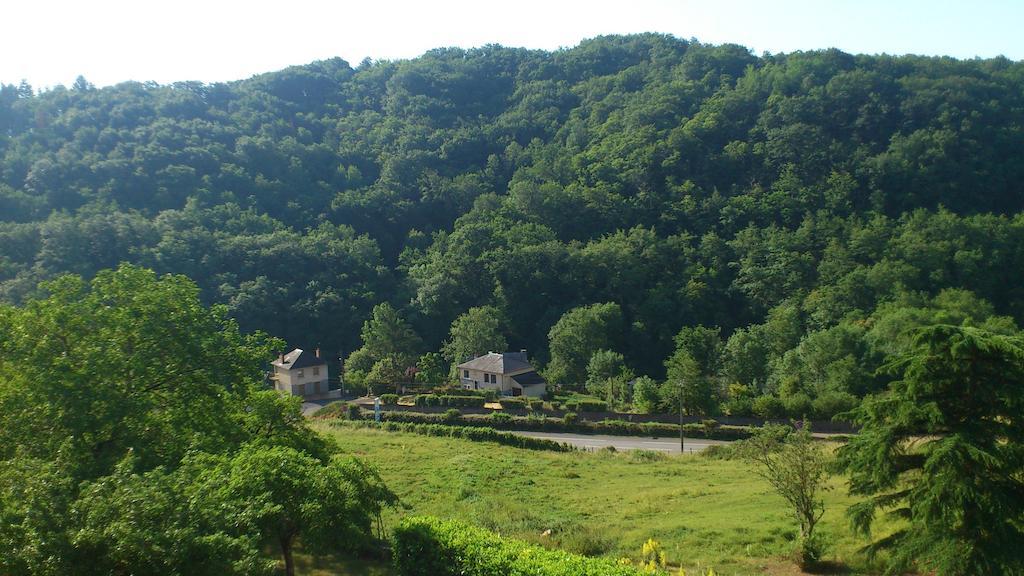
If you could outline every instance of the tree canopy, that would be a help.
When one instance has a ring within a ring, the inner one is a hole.
[[[476,308],[496,309],[504,340],[559,379],[582,385],[588,360],[597,349],[614,349],[637,374],[663,379],[680,330],[704,326],[722,338],[715,398],[726,403],[730,384],[741,384],[767,408],[828,418],[887,384],[874,370],[900,340],[886,344],[873,324],[895,307],[925,308],[947,290],[978,303],[969,316],[973,325],[1024,321],[1024,290],[1016,278],[1024,253],[1024,129],[1024,64],[1007,60],[855,55],[832,50],[756,55],[739,45],[714,45],[657,34],[597,37],[555,52],[490,45],[474,49],[437,49],[410,60],[350,63],[333,58],[229,83],[126,83],[96,90],[82,77],[72,88],[0,85],[0,300],[15,304],[40,294],[39,283],[70,271],[85,278],[127,262],[194,279],[203,305],[222,304],[244,333],[262,330],[299,347],[347,356],[362,346],[361,329],[379,303],[389,302],[424,342],[409,354],[441,350],[456,319]],[[568,312],[596,303],[615,304],[622,314],[616,340],[585,351],[569,363],[548,335]],[[413,365],[406,360],[378,365],[380,377]]]

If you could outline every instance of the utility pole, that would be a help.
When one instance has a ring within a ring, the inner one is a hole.
[[[683,437],[683,403],[682,386],[680,386],[679,395],[679,453],[682,454],[686,453],[686,442]]]
[[[680,449],[681,455],[685,453],[684,426],[683,420],[684,416],[683,405],[683,383],[680,379],[679,402],[679,427]]]

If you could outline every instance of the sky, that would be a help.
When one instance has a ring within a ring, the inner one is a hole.
[[[1004,56],[1024,61],[1024,0],[517,0],[498,2],[479,0],[362,1],[334,0],[25,0],[6,3],[0,23],[0,83],[11,84],[25,80],[37,88],[72,84],[79,74],[99,87],[126,81],[230,81],[338,55],[355,66],[365,58],[390,60],[412,58],[435,47],[473,47],[488,44],[555,50],[598,35],[658,32],[715,44],[729,42],[744,45],[756,54],[834,48],[853,53],[946,55],[961,58]]]

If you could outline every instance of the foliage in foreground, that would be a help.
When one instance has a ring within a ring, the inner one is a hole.
[[[393,497],[373,471],[356,461],[336,458],[332,445],[306,427],[297,400],[259,389],[264,365],[276,343],[260,335],[243,336],[221,310],[202,307],[196,286],[182,277],[160,276],[143,269],[123,265],[119,270],[103,272],[89,283],[69,275],[45,286],[48,297],[27,302],[23,308],[0,307],[0,550],[0,574],[13,575],[140,574],[270,574],[277,565],[263,551],[275,548],[292,574],[291,550],[298,537],[309,550],[336,551],[361,549],[372,541],[371,521]]]
[[[941,325],[919,331],[912,351],[891,367],[901,376],[886,393],[869,398],[854,414],[863,429],[838,451],[842,468],[850,474],[850,492],[869,497],[849,510],[855,527],[868,534],[882,511],[906,522],[901,529],[873,541],[869,551],[889,550],[889,571],[895,574],[914,567],[943,576],[963,576],[977,574],[1021,574],[1024,570],[1024,418],[1024,340],[967,327]]]
[[[496,534],[458,521],[447,521],[426,517],[414,517],[402,521],[394,530],[393,539],[394,560],[400,576],[521,576],[532,575],[555,576],[635,576],[644,573],[632,567],[620,565],[611,560],[584,557],[557,550],[550,550]]]

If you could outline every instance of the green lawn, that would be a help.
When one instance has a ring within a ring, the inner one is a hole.
[[[710,566],[720,575],[767,574],[800,574],[787,559],[797,532],[782,500],[741,462],[714,460],[698,456],[648,457],[627,453],[557,453],[516,449],[485,443],[366,430],[336,429],[322,423],[315,426],[334,437],[344,452],[355,454],[377,467],[390,487],[399,494],[405,509],[390,512],[385,520],[392,524],[399,515],[424,514],[465,520],[507,535],[579,553],[636,556],[645,540],[653,537],[664,545],[670,564],[684,566],[691,575]],[[826,495],[827,511],[820,529],[832,535],[834,544],[830,557],[848,568],[852,574],[875,573],[856,549],[865,543],[851,534],[843,513],[850,500],[840,478]]]

